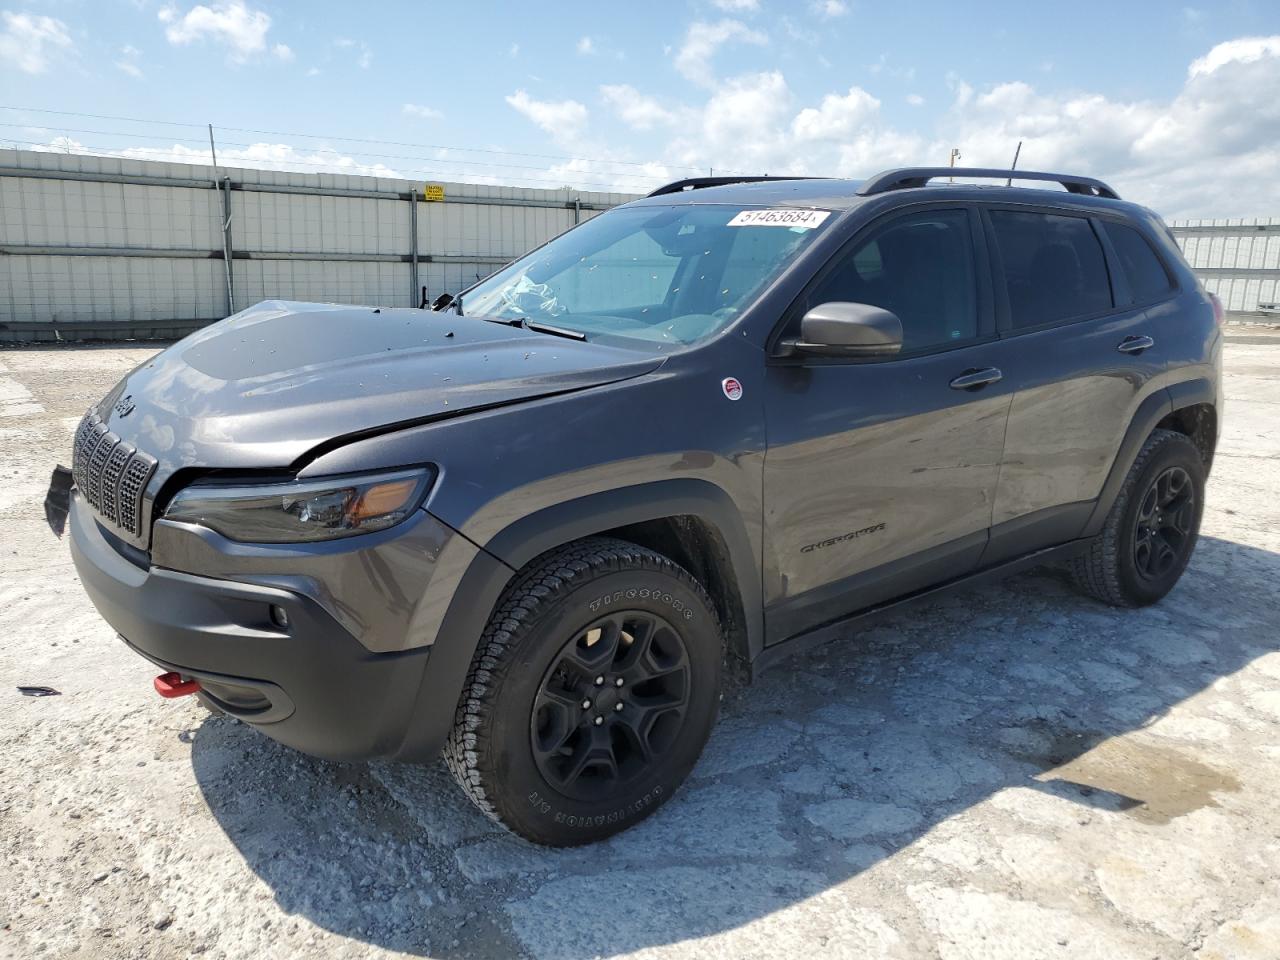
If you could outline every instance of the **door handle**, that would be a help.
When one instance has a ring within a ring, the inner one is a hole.
[[[952,389],[973,391],[1001,380],[1003,375],[999,369],[994,367],[986,368],[972,368],[964,372],[950,381],[950,385]]]
[[[1149,336],[1142,335],[1140,336],[1128,336],[1116,347],[1119,352],[1131,354],[1138,354],[1155,346],[1155,341]]]

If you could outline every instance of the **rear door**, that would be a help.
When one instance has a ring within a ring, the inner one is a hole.
[[[894,311],[904,323],[902,355],[885,359],[788,358],[769,361],[765,403],[768,444],[764,467],[766,628],[770,643],[886,599],[972,570],[985,547],[1011,394],[993,367],[995,327],[984,239],[976,212],[962,205],[938,205],[888,215],[862,231],[823,269],[790,312],[784,334],[797,334],[799,317],[810,307],[833,301],[867,302]]]
[[[991,543],[981,562],[985,565],[1076,537],[1087,521],[1136,408],[1156,386],[1165,362],[1147,310],[1161,295],[1148,270],[1140,294],[1130,284],[1112,238],[1120,238],[1132,258],[1140,255],[1122,222],[1084,210],[991,205],[982,211],[991,250],[1000,340],[993,359],[1014,389],[993,511]],[[1171,281],[1163,274],[1165,295],[1171,295]]]

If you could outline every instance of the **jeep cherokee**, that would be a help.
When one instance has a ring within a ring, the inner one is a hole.
[[[1159,601],[1182,575],[1196,541],[1220,417],[1221,307],[1195,279],[1160,219],[1092,178],[1025,172],[921,168],[887,172],[868,179],[709,178],[677,182],[583,223],[428,312],[267,301],[196,333],[139,365],[87,413],[75,437],[72,471],[56,470],[47,507],[53,524],[68,521],[75,564],[92,602],[128,645],[166,672],[155,683],[165,696],[189,693],[285,744],[324,758],[445,759],[465,793],[489,816],[529,840],[562,846],[597,840],[652,814],[684,781],[710,735],[728,666],[758,670],[903,601],[1047,562],[1067,563],[1083,591],[1106,603],[1131,607]],[[1037,185],[932,185],[946,176]]]

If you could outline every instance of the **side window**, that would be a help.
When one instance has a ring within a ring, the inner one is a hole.
[[[1135,303],[1147,303],[1161,298],[1172,290],[1172,283],[1162,263],[1148,242],[1139,231],[1131,227],[1103,220],[1105,230],[1127,279]]]
[[[992,210],[990,216],[1004,271],[1013,328],[1024,328],[1102,313],[1113,306],[1108,274],[1102,248],[1088,220],[1078,217]]]
[[[896,219],[841,255],[839,263],[811,292],[807,300],[809,307],[832,301],[858,302],[881,307],[894,312],[902,322],[904,334],[903,353],[975,338],[979,330],[973,256],[968,214],[962,209],[914,214]]]

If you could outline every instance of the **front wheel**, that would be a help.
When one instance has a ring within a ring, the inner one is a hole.
[[[705,590],[687,571],[660,554],[619,540],[592,537],[534,560],[506,590],[478,646],[445,751],[446,762],[465,792],[487,815],[528,840],[555,846],[570,846],[599,840],[644,819],[671,796],[695,765],[714,723],[720,695],[721,626]]]
[[[1168,594],[1188,564],[1197,540],[1204,504],[1205,469],[1198,450],[1187,436],[1173,431],[1155,430],[1147,440],[1131,468],[1101,531],[1085,553],[1073,561],[1072,573],[1078,586],[1086,593],[1115,606],[1134,607],[1152,604]]]

